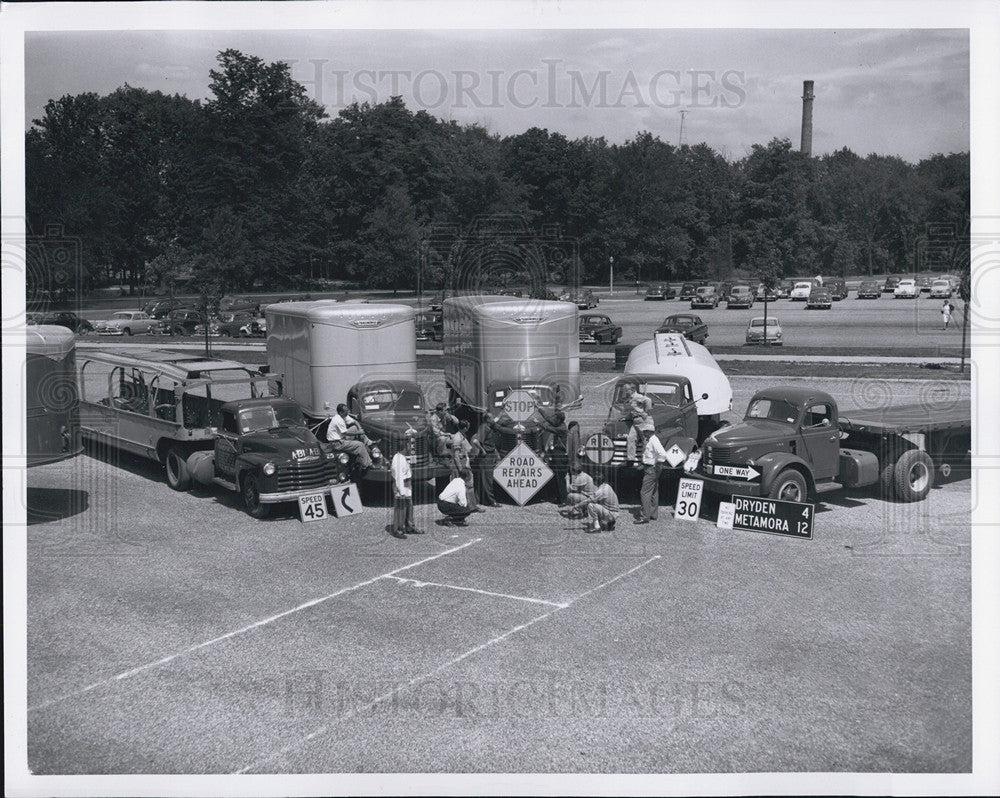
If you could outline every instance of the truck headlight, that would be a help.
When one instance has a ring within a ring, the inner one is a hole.
[[[267,476],[272,476],[276,472],[276,468],[275,464],[271,462],[266,462],[262,469],[263,473]]]
[[[338,457],[338,461],[343,465],[347,465],[349,462],[349,455],[345,452],[341,452]]]

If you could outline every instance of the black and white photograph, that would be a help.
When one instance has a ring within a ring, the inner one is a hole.
[[[393,2],[1,3],[5,793],[12,796],[479,794],[669,795],[1000,794],[998,439],[1000,315],[1000,162],[997,157],[1000,7],[979,1],[912,3]]]

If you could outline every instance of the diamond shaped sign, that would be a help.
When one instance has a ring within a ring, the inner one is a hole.
[[[683,450],[675,443],[666,452],[666,460],[672,467],[676,467],[685,460],[687,456]]]
[[[522,390],[512,390],[504,400],[502,406],[503,411],[515,422],[522,422],[528,419],[536,410],[536,403],[535,399],[529,392]]]
[[[494,470],[494,480],[514,501],[523,506],[552,479],[553,473],[546,463],[522,441],[501,460]]]

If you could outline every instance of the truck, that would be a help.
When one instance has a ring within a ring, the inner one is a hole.
[[[75,334],[65,327],[53,325],[41,325],[25,327],[26,463],[28,467],[52,463],[73,457],[82,450],[79,427],[79,415],[75,355]]]
[[[78,384],[81,437],[96,448],[112,447],[162,464],[168,486],[177,491],[187,491],[194,481],[221,484],[242,494],[249,513],[257,518],[266,514],[266,504],[296,499],[296,491],[307,493],[349,481],[347,458],[325,449],[320,468],[306,467],[312,454],[283,456],[282,452],[317,449],[318,443],[310,431],[301,429],[301,409],[280,396],[280,376],[233,361],[206,359],[202,356],[149,349],[123,351],[87,351],[78,358]],[[242,415],[242,408],[257,408],[254,418]],[[258,425],[264,418],[271,425],[265,430]],[[262,460],[252,453],[268,454]],[[242,436],[260,432],[256,438]]]
[[[658,436],[668,450],[676,443],[686,456],[723,423],[722,415],[731,409],[732,389],[728,379],[706,348],[676,333],[656,333],[652,339],[635,346],[626,362],[624,374],[615,381],[607,419],[601,432],[589,435],[583,448],[583,463],[591,469],[602,468],[607,476],[622,467],[640,462],[642,452],[637,450],[632,460],[628,451],[628,427],[625,418],[629,408],[624,396],[625,386],[629,385],[652,400],[651,417]]]
[[[472,412],[470,423],[487,414],[500,420],[498,449],[502,457],[522,441],[537,453],[544,454],[540,412],[571,409],[581,405],[578,307],[573,303],[486,295],[447,298],[444,302],[444,373],[451,404]]]
[[[416,344],[415,309],[404,305],[385,303],[341,303],[331,300],[272,304],[266,308],[268,368],[283,375],[283,393],[298,402],[320,438],[325,440],[326,426],[340,403],[345,403],[375,445],[371,447],[373,466],[358,476],[366,482],[389,483],[391,460],[396,452],[403,452],[410,463],[415,482],[433,479],[447,473],[447,466],[434,458],[426,399],[416,380]]]
[[[944,477],[950,476],[952,463],[969,457],[971,442],[971,413],[968,405],[940,408],[916,404],[840,412],[832,395],[809,387],[778,386],[760,390],[751,398],[743,422],[717,430],[688,459],[685,470],[702,479],[708,492],[730,496],[736,494],[802,502],[830,490],[878,485],[883,497],[907,503],[925,499],[934,483],[935,469]]]

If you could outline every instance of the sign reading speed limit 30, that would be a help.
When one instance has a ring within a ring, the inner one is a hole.
[[[682,477],[679,481],[674,515],[675,519],[688,520],[692,521],[697,520],[699,516],[704,484],[703,480],[686,477]]]

